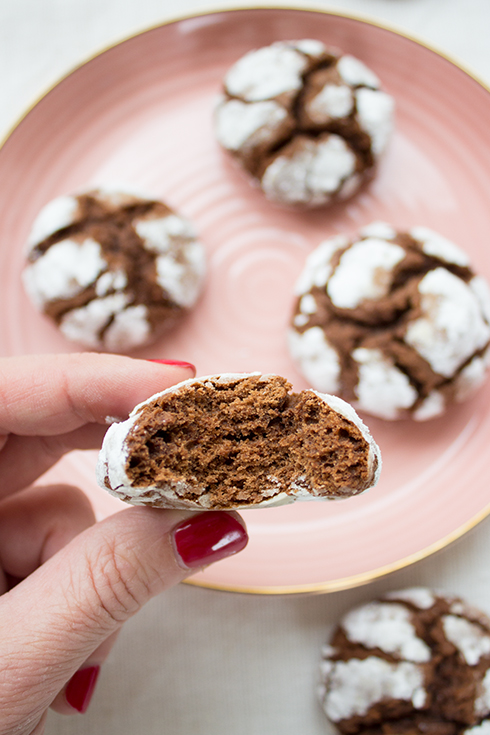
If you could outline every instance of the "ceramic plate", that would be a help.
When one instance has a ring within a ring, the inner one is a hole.
[[[307,386],[291,364],[285,345],[285,331],[291,308],[291,289],[307,255],[324,237],[351,232],[378,218],[402,228],[420,224],[437,230],[468,250],[476,268],[490,279],[490,94],[480,83],[444,57],[409,38],[365,21],[328,13],[274,9],[225,11],[176,21],[128,39],[87,62],[62,80],[28,112],[0,149],[0,354],[69,352],[74,350],[28,302],[20,284],[24,242],[37,211],[51,198],[90,185],[119,183],[153,192],[196,222],[209,256],[209,274],[206,290],[198,309],[167,338],[137,355],[187,360],[197,365],[199,374],[258,370],[286,375],[298,390]],[[451,411],[446,417],[423,424],[367,419],[385,458],[380,485],[362,497],[332,503],[304,503],[276,509],[244,512],[252,540],[244,553],[204,570],[192,582],[212,587],[260,593],[328,591],[360,584],[426,556],[462,534],[489,513],[487,452],[490,441],[489,386],[473,401]],[[284,211],[268,203],[217,148],[212,132],[212,113],[224,71],[247,50],[278,40],[314,37],[360,58],[379,75],[385,89],[397,98],[396,134],[375,181],[354,199],[334,209],[302,213]],[[74,452],[49,472],[50,479],[73,482],[76,475],[102,517],[123,505],[98,488],[94,480],[95,454]]]

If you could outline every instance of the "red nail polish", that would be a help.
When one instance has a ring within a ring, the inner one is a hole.
[[[161,364],[180,367],[185,368],[192,369],[194,372],[196,369],[194,365],[188,362],[178,360],[166,359],[149,359],[148,361]]]
[[[239,521],[233,516],[223,511],[208,511],[192,517],[178,525],[174,531],[174,541],[177,552],[185,566],[189,568],[201,567],[223,559],[242,550],[247,545],[248,539],[247,532]]]
[[[86,712],[90,703],[95,687],[100,670],[100,666],[92,666],[78,671],[74,674],[68,683],[65,690],[65,699],[70,706],[82,714]]]

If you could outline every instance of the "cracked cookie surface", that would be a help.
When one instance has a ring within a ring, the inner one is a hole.
[[[315,389],[340,395],[361,410],[385,419],[412,417],[417,420],[426,420],[442,414],[450,403],[465,400],[481,386],[488,372],[490,333],[490,290],[485,280],[474,272],[465,253],[446,238],[424,227],[416,227],[402,233],[386,223],[376,222],[363,228],[357,236],[351,239],[341,236],[323,242],[309,257],[295,287],[296,301],[289,334],[289,350],[302,373]]]
[[[149,343],[177,322],[195,303],[202,287],[205,271],[205,254],[191,223],[158,200],[118,190],[100,188],[76,195],[58,197],[44,206],[34,223],[28,242],[27,263],[23,272],[24,286],[34,305],[54,322],[66,338],[92,349],[125,352]]]
[[[223,95],[215,111],[215,126],[217,138],[222,147],[230,153],[261,187],[268,198],[282,204],[296,206],[319,206],[350,197],[364,181],[373,175],[377,163],[384,151],[392,132],[394,103],[393,98],[382,90],[377,76],[359,60],[312,38],[296,41],[282,41],[247,53],[233,65],[225,76]]]
[[[415,735],[422,732],[431,735],[483,735],[489,730],[490,698],[490,620],[485,614],[471,607],[459,598],[443,595],[424,588],[412,588],[389,593],[382,598],[353,609],[344,616],[328,644],[324,647],[321,665],[320,699],[326,715],[341,733],[348,735]]]

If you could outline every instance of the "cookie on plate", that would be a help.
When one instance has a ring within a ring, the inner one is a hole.
[[[339,236],[323,242],[308,258],[295,290],[296,299],[289,336],[290,353],[308,382],[317,390],[338,394],[361,410],[385,419],[411,418],[424,420],[441,415],[450,403],[465,400],[480,387],[488,372],[490,333],[490,292],[486,281],[475,273],[465,252],[444,237],[426,227],[415,227],[403,233],[385,223],[377,222],[365,227],[354,238]]]
[[[117,497],[132,504],[177,508],[204,509],[250,508],[284,504],[299,499],[344,498],[361,493],[377,482],[381,465],[379,449],[365,426],[351,407],[340,399],[309,390],[296,394],[290,392],[291,386],[280,376],[249,373],[216,375],[188,380],[152,397],[134,409],[127,421],[111,425],[105,436],[97,467],[97,478],[100,485]]]
[[[195,303],[202,287],[205,270],[205,255],[192,224],[160,201],[119,190],[98,188],[83,193],[55,198],[43,208],[34,223],[28,242],[27,263],[23,272],[24,286],[34,305],[54,321],[66,338],[88,348],[119,352],[126,352],[150,342],[176,323]]]
[[[324,647],[320,671],[320,698],[325,714],[341,733],[371,735],[414,735],[419,732],[428,735],[485,735],[490,729],[490,618],[458,598],[437,593],[425,588],[411,588],[387,594],[379,600],[362,605],[346,614],[335,631],[329,644]]]
[[[380,82],[376,75],[358,59],[313,39],[282,41],[248,52],[229,69],[224,79],[224,90],[215,112],[216,136],[222,147],[231,154],[272,201],[287,205],[313,207],[350,197],[364,181],[373,175],[377,163],[385,149],[392,132],[394,104],[393,98],[380,89]]]

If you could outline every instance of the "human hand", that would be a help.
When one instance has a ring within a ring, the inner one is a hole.
[[[123,510],[96,524],[90,503],[79,489],[66,485],[33,488],[32,483],[70,449],[97,449],[107,428],[106,416],[124,418],[137,403],[177,382],[192,376],[192,366],[162,364],[112,355],[85,354],[10,358],[0,360],[0,735],[42,735],[48,707],[65,714],[86,711],[99,669],[121,625],[151,598],[206,565],[242,550],[247,542],[246,532],[238,514],[208,511],[202,513],[134,507]]]

